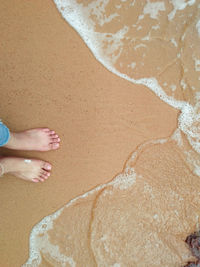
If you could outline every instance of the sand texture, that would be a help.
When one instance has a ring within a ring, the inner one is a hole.
[[[28,259],[29,239],[30,231],[41,219],[57,210],[73,198],[84,193],[93,188],[110,180],[123,170],[127,159],[140,144],[153,139],[168,138],[177,127],[177,121],[178,111],[163,102],[152,92],[143,85],[135,85],[111,73],[99,63],[77,33],[62,19],[52,0],[18,1],[0,1],[0,13],[1,17],[0,26],[1,39],[0,52],[1,56],[0,65],[0,95],[1,99],[0,112],[0,117],[12,131],[19,131],[36,127],[49,127],[57,132],[61,139],[61,148],[57,151],[41,153],[35,152],[11,151],[1,148],[0,153],[5,156],[12,155],[21,157],[42,159],[51,162],[53,166],[52,174],[49,180],[42,184],[29,183],[7,175],[0,179],[0,200],[1,204],[0,229],[0,267],[19,267]],[[137,184],[140,190],[145,187],[145,183],[155,189],[156,202],[150,205],[158,204],[161,188],[167,195],[168,189],[174,189],[174,199],[179,194],[186,202],[189,198],[176,186],[193,184],[189,189],[194,195],[192,211],[188,205],[185,212],[192,216],[196,211],[199,199],[195,199],[195,188],[199,183],[186,166],[182,170],[185,161],[175,147],[175,141],[170,139],[169,143],[148,148],[134,165],[135,170],[146,178]],[[105,201],[112,203],[117,210],[121,205],[126,206],[128,211],[134,194],[138,202],[143,201],[143,205],[148,209],[147,216],[153,216],[157,214],[149,211],[148,206],[135,187],[130,193],[130,188],[121,193],[115,188],[113,195],[103,194],[98,198],[98,208],[93,207],[94,219],[89,227],[93,229],[93,235],[92,246],[97,248],[96,260],[101,254],[101,246],[95,242],[105,230],[98,221],[99,215],[105,211]],[[174,235],[174,243],[187,237],[182,234],[188,234],[193,231],[191,224],[195,226],[196,221],[186,222],[181,230],[176,231],[176,226],[172,219],[167,227]],[[160,159],[157,172],[167,171],[174,164],[168,155],[169,151],[174,151],[174,156],[177,161],[177,167],[168,181],[169,176],[165,176],[161,179],[156,172],[157,159]],[[187,253],[177,260],[176,256],[170,259],[177,261],[186,259],[189,253],[182,243],[180,250]],[[83,204],[88,210],[80,209],[84,213],[81,218],[88,218],[87,213],[91,208],[88,202]],[[170,212],[163,217],[163,226],[167,223],[164,219],[171,215],[170,207],[173,203],[169,202],[166,211]],[[149,179],[144,165],[153,170],[150,176],[158,179]],[[135,227],[140,222],[136,220],[132,225],[132,221],[128,222],[128,227]],[[139,213],[138,205],[132,212],[131,217]],[[89,251],[84,258],[93,262]],[[76,220],[77,212],[67,210]],[[166,207],[166,203],[164,199],[158,208]],[[148,226],[144,226],[144,236],[148,234]],[[112,259],[106,257],[105,262],[111,265]],[[113,217],[119,221],[117,214],[113,209]],[[137,220],[145,220],[141,212]],[[176,223],[183,222],[184,218],[177,218]],[[174,184],[174,179],[183,179]],[[105,214],[105,219],[109,224],[109,218]],[[177,206],[181,214],[182,206]],[[125,202],[119,201],[120,195]],[[150,198],[148,189],[145,193]],[[84,226],[88,229],[87,220]],[[116,253],[124,253],[119,249]],[[133,167],[131,160],[128,164]],[[127,216],[125,209],[123,216]],[[47,262],[44,266],[49,266]]]

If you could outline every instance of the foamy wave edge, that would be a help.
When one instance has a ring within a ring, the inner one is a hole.
[[[25,263],[20,267],[37,267],[41,264],[42,260],[41,256],[36,240],[37,235],[43,234],[47,231],[53,228],[53,223],[62,213],[65,208],[69,207],[77,201],[85,198],[92,194],[105,188],[110,185],[117,187],[122,190],[132,186],[135,182],[137,174],[132,166],[130,167],[136,160],[139,153],[146,147],[150,145],[163,144],[167,142],[170,139],[168,138],[164,139],[160,139],[148,141],[138,146],[137,150],[133,152],[127,162],[126,162],[124,170],[113,178],[112,180],[104,184],[100,185],[89,191],[70,200],[68,203],[52,214],[45,217],[38,223],[33,227],[30,235],[29,244],[29,257],[26,263]],[[64,256],[61,253],[59,259],[63,263],[69,263],[72,267],[76,266],[72,258]]]
[[[164,144],[170,141],[174,140],[180,149],[182,145],[181,137],[181,133],[178,128],[172,135],[171,137],[167,138],[157,139],[148,141],[138,146],[136,150],[132,153],[126,162],[123,170],[110,181],[106,183],[102,184],[75,198],[70,200],[70,201],[58,210],[52,214],[45,217],[38,223],[33,227],[30,235],[29,244],[29,257],[26,263],[25,263],[20,267],[37,267],[41,264],[42,260],[41,253],[40,255],[40,250],[37,245],[36,238],[37,240],[37,235],[42,234],[53,228],[53,222],[61,215],[65,208],[67,208],[74,204],[77,200],[83,199],[105,188],[110,185],[117,187],[122,190],[132,186],[135,182],[138,175],[135,171],[133,167],[132,167],[137,160],[138,156],[144,149],[150,145]],[[76,267],[76,264],[70,256],[66,257],[59,252],[55,246],[56,253],[59,254],[59,260],[62,264],[69,263],[71,267]]]
[[[75,1],[71,0],[67,10],[62,8],[67,5],[61,1],[63,0],[53,0],[62,16],[77,32],[90,49],[97,60],[112,73],[133,83],[134,84],[140,84],[145,86],[155,93],[161,100],[173,107],[181,111],[179,118],[178,128],[188,136],[188,140],[189,142],[196,152],[200,154],[200,146],[190,138],[191,132],[189,128],[194,121],[199,121],[199,116],[197,116],[194,108],[188,103],[184,101],[180,101],[176,100],[172,97],[167,95],[154,77],[150,78],[144,78],[136,80],[122,73],[111,67],[107,61],[101,57],[101,54],[98,47],[98,43],[96,39],[98,39],[98,33],[95,33],[91,25],[86,24],[84,19]],[[132,183],[136,174],[133,168],[131,169],[127,166],[123,174],[123,172],[118,175],[110,182],[98,186],[82,195],[78,196],[70,201],[60,209],[51,215],[47,216],[34,226],[31,232],[30,239],[29,260],[21,267],[29,267],[27,266],[36,267],[41,263],[41,256],[35,242],[35,238],[36,234],[41,234],[48,230],[52,229],[54,220],[59,217],[64,209],[70,206],[79,199],[84,198],[104,188],[109,185],[114,185],[118,186],[126,181]],[[133,153],[131,157],[131,161],[135,159],[139,151],[145,146],[151,144],[164,143],[168,141],[168,139],[158,139],[160,140],[149,141],[139,146],[138,150]],[[76,266],[69,259],[65,259],[73,266]],[[195,174],[200,176],[200,172],[198,172]],[[127,180],[123,179],[127,177]]]
[[[124,79],[134,84],[139,84],[145,86],[155,93],[160,99],[174,108],[180,110],[181,114],[178,120],[178,128],[187,135],[190,144],[196,152],[200,154],[200,146],[198,133],[195,127],[191,126],[197,122],[200,123],[200,116],[197,115],[195,109],[199,108],[199,106],[195,108],[195,107],[184,101],[179,101],[170,96],[167,95],[159,84],[156,78],[153,77],[149,78],[143,78],[138,80],[131,78],[125,74],[121,73],[111,66],[109,65],[109,61],[104,58],[102,58],[98,40],[100,35],[100,34],[94,31],[94,27],[92,22],[86,21],[82,13],[80,4],[77,4],[75,0],[66,1],[60,0],[53,0],[58,10],[67,23],[69,23],[77,32],[92,52],[95,58],[105,67],[111,72]],[[195,137],[198,141],[193,141]]]

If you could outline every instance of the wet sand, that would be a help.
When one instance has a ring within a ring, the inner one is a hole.
[[[9,0],[0,3],[1,23],[0,22],[1,39],[0,54],[1,52],[0,71],[1,88],[0,93],[1,97],[0,116],[12,131],[19,131],[36,127],[49,127],[57,131],[61,138],[61,148],[57,151],[41,153],[37,152],[23,152],[1,149],[0,153],[5,156],[12,155],[23,157],[43,159],[53,164],[52,174],[49,180],[42,184],[29,183],[7,175],[0,180],[0,197],[1,205],[0,228],[0,266],[19,266],[25,262],[28,257],[29,234],[33,226],[45,216],[55,211],[71,199],[98,185],[108,181],[123,169],[125,161],[132,151],[140,144],[148,140],[170,136],[177,126],[177,111],[165,104],[146,88],[142,86],[136,86],[120,78],[106,70],[94,57],[77,33],[62,19],[53,2],[49,0],[38,0],[30,2],[23,0],[13,2]]]

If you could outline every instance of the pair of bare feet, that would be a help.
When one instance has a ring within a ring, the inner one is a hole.
[[[4,147],[9,149],[20,150],[45,151],[54,150],[59,148],[60,139],[56,133],[48,128],[36,128],[38,129],[33,129],[18,133],[10,133],[10,138],[8,142]],[[14,157],[0,157],[0,176],[4,174],[9,173],[15,176],[23,179],[29,181],[36,182],[40,182],[38,181],[44,182],[50,175],[50,171],[52,167],[50,163],[44,161],[33,159],[29,159]]]

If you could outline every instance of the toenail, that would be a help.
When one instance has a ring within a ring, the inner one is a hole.
[[[39,182],[37,179],[32,179],[32,181],[36,183]]]
[[[52,146],[52,149],[58,148],[59,147],[59,143],[54,143],[50,146]]]
[[[51,170],[51,166],[49,164],[47,167],[48,170]]]

